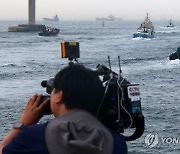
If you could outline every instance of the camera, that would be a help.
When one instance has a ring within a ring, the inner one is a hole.
[[[130,141],[135,140],[143,134],[144,130],[144,117],[142,113],[141,103],[140,92],[139,84],[132,84],[126,79],[122,75],[120,64],[120,58],[118,55],[119,69],[119,74],[111,70],[111,64],[110,59],[108,56],[109,68],[103,65],[98,64],[95,72],[97,75],[102,77],[102,83],[104,86],[104,95],[102,99],[99,107],[96,116],[105,126],[118,133],[124,133],[124,129],[135,128],[134,133],[130,136],[125,136],[126,141]],[[68,64],[73,64],[73,59],[77,62],[77,58],[79,58],[79,42],[62,42],[61,45],[62,58],[68,58],[71,62]],[[53,78],[49,79],[49,80],[41,82],[42,87],[46,87],[46,93],[50,94],[53,89]],[[47,105],[44,109],[42,114],[44,115],[51,114],[50,105]],[[42,96],[42,100],[51,96],[47,95]]]
[[[97,73],[104,78],[102,80],[105,90],[103,99],[100,106],[96,117],[106,126],[111,129],[117,132],[118,133],[124,133],[124,129],[133,128],[135,128],[135,132],[130,136],[125,136],[126,141],[130,141],[134,140],[138,138],[143,134],[144,130],[144,117],[142,113],[141,103],[140,92],[139,84],[131,84],[127,79],[123,78],[121,68],[119,70],[119,74],[116,73],[110,69],[103,65],[98,64],[97,69]],[[120,60],[119,61],[119,67],[120,65]],[[119,57],[117,58],[120,59]]]
[[[51,78],[48,80],[44,80],[41,82],[41,86],[46,88],[46,92],[47,94],[42,96],[41,101],[40,99],[40,103],[41,103],[47,99],[48,98],[50,98],[50,95],[53,89],[53,80],[55,79]],[[43,115],[48,115],[52,114],[52,112],[50,108],[50,100],[43,109],[41,113]]]

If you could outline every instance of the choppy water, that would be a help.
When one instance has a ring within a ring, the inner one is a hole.
[[[49,23],[45,25],[61,28],[61,33],[56,37],[39,37],[37,33],[7,33],[7,27],[21,23],[23,21],[0,21],[0,109],[0,139],[1,141],[11,128],[13,123],[19,118],[22,110],[25,106],[28,99],[33,93],[45,93],[45,89],[42,88],[40,84],[42,80],[48,79],[53,76],[62,68],[68,64],[68,60],[60,58],[60,43],[62,40],[69,41],[76,41],[80,42],[80,48],[81,58],[78,60],[86,66],[95,69],[98,63],[108,66],[107,58],[108,54],[111,58],[113,70],[118,70],[118,65],[117,56],[120,55],[123,74],[131,83],[139,83],[141,90],[142,105],[146,128],[142,137],[132,142],[128,142],[128,150],[130,154],[159,153],[166,153],[177,154],[180,150],[180,144],[174,143],[170,143],[170,139],[163,144],[160,138],[165,137],[180,138],[180,111],[180,60],[170,61],[168,59],[169,54],[176,51],[177,47],[180,46],[180,29],[166,30],[168,29],[160,29],[167,23],[159,22],[154,22],[156,34],[156,38],[152,40],[132,39],[133,34],[139,25],[139,22],[126,21],[105,23],[105,27],[102,27],[102,23],[93,21],[65,21],[54,24]],[[144,139],[150,133],[159,135],[159,144],[152,148],[146,146]],[[41,121],[44,121],[50,117],[44,117]],[[130,130],[126,130],[128,133]]]

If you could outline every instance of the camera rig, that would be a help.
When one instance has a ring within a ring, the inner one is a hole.
[[[140,93],[139,84],[131,84],[127,79],[123,78],[120,64],[120,58],[118,55],[119,69],[119,74],[111,70],[111,63],[108,55],[109,68],[103,65],[98,64],[95,72],[98,76],[102,76],[102,82],[104,86],[104,95],[101,102],[96,116],[105,126],[118,133],[124,133],[124,129],[133,128],[135,129],[134,133],[130,136],[125,136],[126,141],[131,141],[135,140],[143,135],[145,122],[144,121],[144,117],[142,113]],[[78,62],[76,58],[79,58],[79,42],[62,42],[61,44],[62,54],[62,58],[69,58],[69,64],[74,64],[73,59],[77,64]],[[50,94],[53,88],[53,78],[49,79],[49,80],[41,82],[42,87],[46,87],[46,93]],[[42,115],[52,114],[49,104],[44,108]],[[50,96],[51,95],[43,95],[41,102]]]
[[[130,136],[125,136],[126,141],[130,141],[134,140],[138,138],[143,134],[144,130],[144,117],[142,113],[141,102],[139,86],[139,84],[131,84],[127,79],[123,78],[120,64],[120,58],[118,55],[119,69],[119,74],[118,74],[111,70],[111,67],[110,59],[108,56],[109,66],[110,68],[107,68],[106,66],[98,64],[97,67],[97,74],[103,77],[102,83],[103,82],[105,89],[104,96],[100,106],[96,117],[106,126],[111,129],[119,133],[124,133],[124,129],[132,128],[136,128],[135,129],[134,133]]]

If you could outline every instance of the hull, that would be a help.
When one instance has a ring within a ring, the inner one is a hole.
[[[174,52],[176,53],[171,53],[173,54],[169,55],[169,60],[174,60],[179,59],[180,61],[180,52]]]
[[[59,29],[55,29],[51,31],[47,31],[47,30],[39,33],[39,36],[57,36],[60,30]]]
[[[174,29],[175,28],[179,28],[179,26],[167,26],[167,28]]]
[[[45,21],[60,21],[57,19],[45,18],[42,19]]]
[[[154,38],[154,35],[152,35],[144,33],[135,33],[134,35],[133,33],[133,38],[150,38],[150,39]]]
[[[44,21],[57,21],[55,22],[59,21],[59,19],[58,15],[56,15],[52,18],[43,18]]]
[[[108,21],[113,21],[118,20],[122,20],[122,18],[116,18],[112,15],[107,16],[109,17],[96,17],[97,22],[98,21],[103,21],[101,22]]]
[[[99,21],[114,21],[115,19],[103,18],[98,18],[97,16],[96,20]]]

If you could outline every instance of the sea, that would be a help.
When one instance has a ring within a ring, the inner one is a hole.
[[[37,23],[60,29],[60,33],[55,37],[40,37],[37,32],[18,33],[8,32],[8,27],[20,24],[26,23],[26,21],[6,20],[0,20],[0,120],[0,142],[4,138],[11,129],[13,123],[19,119],[23,110],[26,105],[28,100],[33,94],[38,93],[46,94],[46,88],[41,87],[41,82],[54,77],[57,72],[68,65],[69,60],[61,58],[61,41],[72,41],[79,42],[80,48],[80,57],[78,61],[87,67],[96,70],[96,66],[100,64],[104,65],[118,73],[119,67],[118,56],[120,56],[120,64],[122,72],[122,76],[130,82],[139,84],[140,88],[142,111],[145,118],[145,129],[143,135],[134,141],[127,142],[128,150],[128,154],[178,154],[180,151],[180,59],[169,61],[169,55],[177,50],[180,45],[180,28],[170,29],[165,28],[168,22],[162,21],[153,21],[155,29],[155,39],[133,39],[133,35],[140,25],[141,21],[128,21],[124,20],[120,21],[105,22],[103,27],[101,22],[95,21],[63,21],[51,23],[46,23],[43,21],[37,21]],[[124,135],[133,135],[134,129],[125,129]],[[40,123],[53,118],[52,115],[42,117]],[[180,25],[179,21],[173,24]],[[109,65],[108,56],[110,57],[110,63]]]

